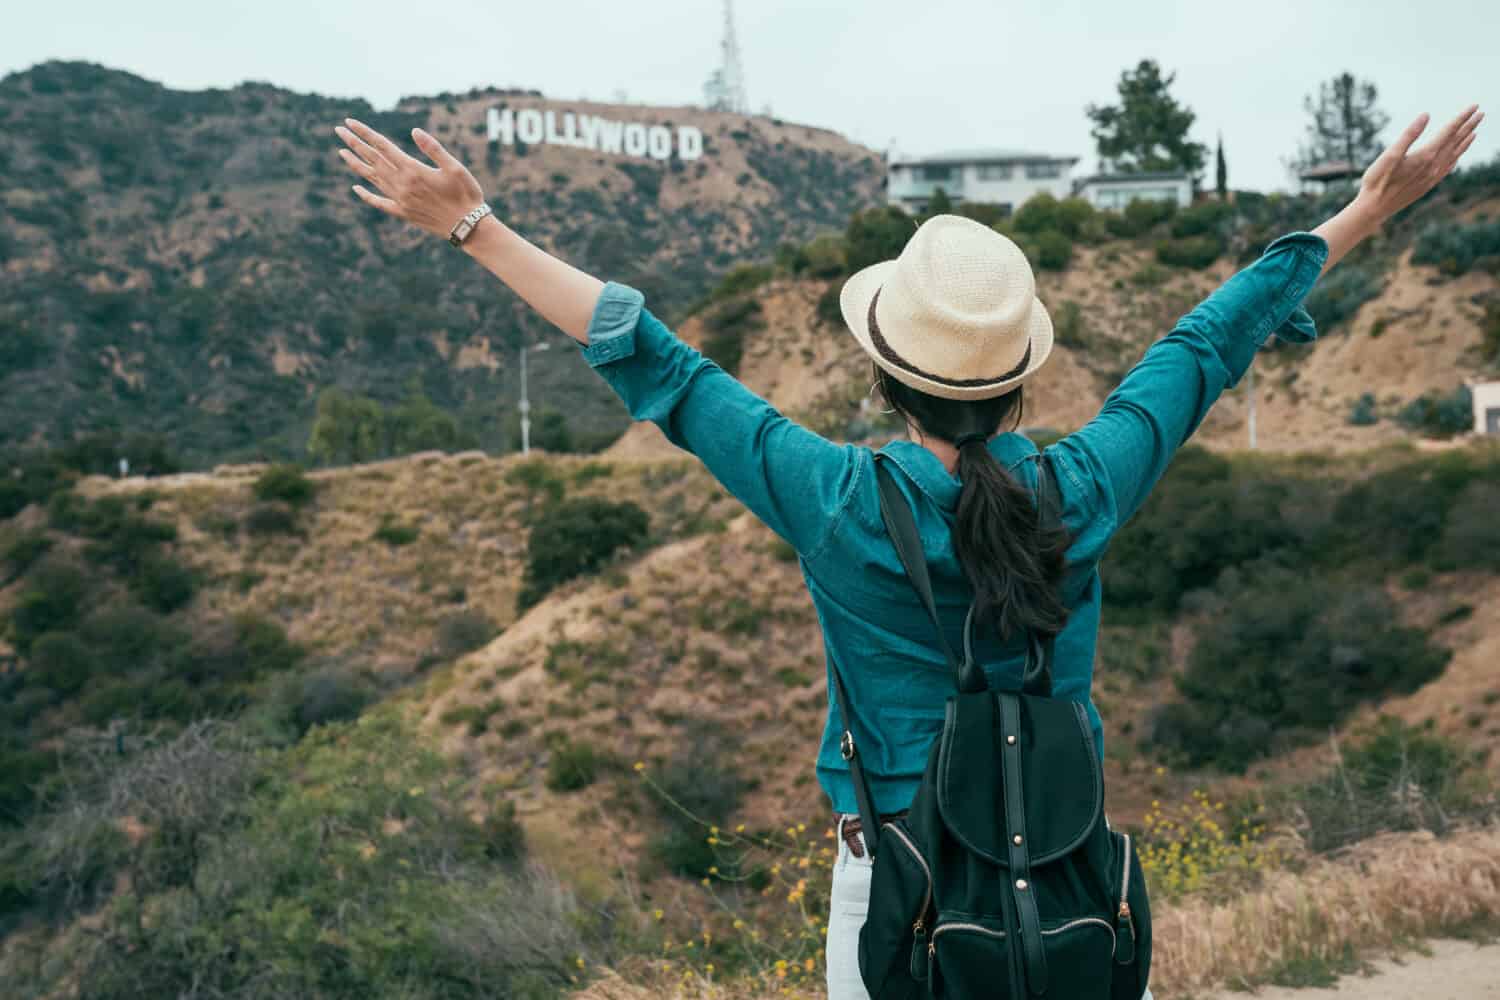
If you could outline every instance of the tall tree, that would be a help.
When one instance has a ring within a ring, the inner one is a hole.
[[[1222,137],[1222,133],[1219,133],[1216,155],[1216,188],[1218,197],[1221,202],[1227,202],[1228,198],[1227,170]]]
[[[1093,123],[1091,133],[1101,160],[1108,171],[1124,173],[1183,170],[1196,176],[1205,163],[1206,146],[1190,141],[1187,134],[1196,117],[1193,111],[1180,103],[1168,92],[1176,73],[1163,76],[1159,64],[1148,59],[1121,74],[1118,89],[1119,105],[1087,105],[1086,113]]]
[[[1312,120],[1308,127],[1307,139],[1299,154],[1297,165],[1303,167],[1334,161],[1346,161],[1361,171],[1376,159],[1382,150],[1379,134],[1389,122],[1389,117],[1377,107],[1377,89],[1372,82],[1357,79],[1351,73],[1345,72],[1321,84],[1317,94],[1305,97],[1304,106]]]

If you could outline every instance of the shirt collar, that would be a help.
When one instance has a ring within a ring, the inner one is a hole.
[[[888,456],[921,489],[941,508],[948,510],[956,508],[961,486],[960,480],[949,474],[937,456],[921,445],[907,439],[896,439],[879,449],[879,453]],[[1029,438],[1019,432],[1006,432],[991,439],[987,446],[992,455],[1007,469],[1014,471],[1031,456],[1037,454],[1037,448]],[[1030,476],[1022,481],[1029,482]]]

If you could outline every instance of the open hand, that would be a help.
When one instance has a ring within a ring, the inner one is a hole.
[[[1431,141],[1413,153],[1411,147],[1427,126],[1430,117],[1425,113],[1417,118],[1391,147],[1387,148],[1365,172],[1357,201],[1363,203],[1377,225],[1423,196],[1452,171],[1459,159],[1476,138],[1476,130],[1484,116],[1474,104],[1456,117]]]
[[[364,202],[433,234],[446,238],[456,222],[484,201],[482,189],[472,174],[433,137],[418,127],[411,131],[418,148],[433,161],[430,165],[410,156],[382,134],[355,119],[348,118],[334,130],[349,148],[337,151],[350,170],[379,189],[383,194],[377,194],[357,183],[352,189]]]

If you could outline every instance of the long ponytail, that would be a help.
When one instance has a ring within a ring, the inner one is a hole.
[[[1021,388],[996,398],[976,401],[957,401],[931,396],[897,381],[876,368],[876,376],[888,404],[925,434],[958,444],[957,475],[962,484],[951,533],[955,554],[974,590],[978,622],[993,626],[1003,639],[1027,630],[1047,639],[1063,630],[1069,612],[1058,593],[1071,537],[1057,518],[1040,518],[1032,495],[989,451],[985,442],[1009,419],[1018,427],[1024,407]]]

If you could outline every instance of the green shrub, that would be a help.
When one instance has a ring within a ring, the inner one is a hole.
[[[596,498],[580,498],[560,502],[543,513],[532,528],[527,547],[527,564],[523,587],[517,603],[523,608],[532,606],[547,592],[561,583],[597,569],[619,549],[632,546],[645,539],[650,519],[639,506],[628,501],[615,503]]]
[[[1481,326],[1481,354],[1484,360],[1493,364],[1500,361],[1500,301],[1491,301],[1486,303]]]
[[[724,302],[704,317],[705,333],[702,344],[702,352],[726,371],[732,374],[737,372],[743,355],[745,334],[764,326],[762,305],[758,299],[744,297]]]
[[[252,491],[256,499],[262,502],[278,501],[295,508],[301,506],[311,500],[316,495],[316,484],[306,476],[305,470],[298,464],[283,464],[271,467],[261,474],[253,484]]]
[[[90,576],[78,565],[66,559],[54,556],[43,559],[27,577],[10,615],[12,635],[17,649],[24,653],[29,649],[31,642],[47,632],[72,630],[82,615],[90,590]]]
[[[1059,202],[1051,193],[1042,192],[1033,196],[1023,203],[1013,216],[1012,223],[1015,230],[1024,233],[1039,234],[1045,231],[1056,231],[1060,229],[1057,218]]]
[[[344,722],[357,718],[375,698],[375,692],[365,683],[347,669],[336,667],[327,667],[300,677],[292,678],[286,692],[286,706],[290,720],[294,723],[299,737],[314,726]]]
[[[1494,814],[1493,790],[1478,757],[1439,735],[1384,717],[1342,748],[1332,768],[1319,778],[1293,787],[1279,796],[1280,811],[1290,813],[1308,847],[1315,851],[1329,851],[1386,831],[1427,830],[1443,835],[1459,822],[1484,821]]]
[[[843,237],[831,234],[825,234],[810,241],[801,251],[801,269],[798,273],[805,272],[808,276],[819,279],[830,279],[839,277],[848,271],[848,247]]]
[[[517,864],[523,845],[513,811],[492,793],[486,796],[483,822],[470,818],[468,797],[447,761],[389,713],[368,713],[355,722],[320,726],[288,750],[253,754],[222,739],[199,751],[175,745],[135,756],[119,779],[120,802],[147,832],[133,841],[118,835],[118,815],[87,800],[57,814],[46,843],[68,846],[84,840],[75,830],[115,830],[112,850],[69,849],[32,869],[58,872],[72,857],[112,859],[99,882],[110,887],[115,866],[130,874],[113,905],[98,910],[99,938],[52,967],[17,969],[24,981],[6,980],[17,995],[46,996],[80,981],[97,1000],[190,994],[243,995],[250,980],[257,995],[355,1000],[398,996],[411,1000],[475,1000],[490,996],[550,1000],[571,986],[581,961],[594,959],[587,936],[597,924],[546,874]],[[226,949],[216,929],[233,928],[232,955]]]
[[[1461,568],[1481,569],[1500,574],[1500,517],[1496,516],[1495,499],[1500,490],[1500,477],[1470,483],[1455,499],[1444,520],[1442,534],[1435,548],[1434,561],[1440,569]]]
[[[1346,585],[1320,579],[1299,569],[1265,566],[1243,573],[1227,572],[1204,610],[1208,612],[1178,686],[1186,700],[1159,719],[1154,738],[1183,752],[1193,764],[1213,763],[1238,771],[1256,759],[1318,736],[1342,720],[1360,703],[1412,691],[1440,674],[1451,654],[1429,645],[1423,632],[1400,626],[1389,596],[1377,585]]]
[[[193,571],[172,559],[162,555],[156,555],[146,559],[131,581],[132,590],[146,606],[162,613],[170,613],[187,605],[195,595],[198,579]]]
[[[1131,230],[1131,235],[1141,235],[1149,232],[1157,226],[1171,219],[1177,212],[1176,203],[1171,201],[1151,200],[1135,198],[1128,203],[1123,214],[1126,226]]]
[[[1205,268],[1213,264],[1224,251],[1224,244],[1218,236],[1201,235],[1169,239],[1158,242],[1155,249],[1157,259],[1166,266],[1198,269]]]
[[[1482,262],[1493,269],[1500,266],[1500,219],[1461,225],[1442,223],[1430,225],[1420,233],[1413,247],[1412,263],[1435,266],[1444,273],[1453,276],[1461,275]]]
[[[1071,260],[1073,249],[1072,242],[1059,231],[1049,230],[1038,234],[1031,243],[1034,249],[1033,258],[1037,267],[1043,270],[1059,271],[1066,269]]]
[[[4,563],[7,573],[0,577],[0,587],[23,574],[52,548],[52,540],[43,531],[31,531],[8,536],[0,547],[0,563]]]
[[[1398,412],[1396,419],[1404,426],[1425,436],[1443,438],[1467,432],[1473,428],[1472,395],[1468,387],[1462,385],[1448,394],[1427,393],[1411,401]]]
[[[1361,305],[1380,294],[1383,286],[1380,274],[1369,265],[1346,261],[1318,281],[1305,300],[1305,307],[1320,329],[1325,332],[1352,318]]]
[[[820,295],[816,303],[815,316],[818,323],[822,325],[828,325],[840,328],[844,325],[841,304],[841,293],[842,287],[841,283],[833,282]]]
[[[513,465],[505,474],[505,482],[522,488],[527,492],[528,505],[540,495],[546,503],[554,503],[562,497],[566,488],[565,482],[554,473],[549,463],[544,459],[533,459]]]
[[[715,287],[708,297],[711,302],[720,302],[753,292],[761,286],[770,281],[773,276],[773,268],[762,265],[741,264],[728,271]]]
[[[300,534],[300,530],[294,510],[283,502],[256,504],[245,516],[244,527],[248,533],[255,536],[294,535]]]
[[[915,231],[916,221],[897,206],[882,206],[857,213],[851,220],[845,234],[846,270],[852,273],[872,264],[896,258]]]
[[[381,541],[393,547],[401,547],[415,542],[420,536],[420,528],[415,525],[403,523],[392,513],[386,511],[372,536],[374,540]]]
[[[1083,310],[1075,300],[1064,300],[1053,313],[1054,336],[1057,343],[1075,350],[1087,350],[1092,343],[1087,323],[1083,316]]]
[[[593,784],[602,768],[604,757],[588,742],[562,742],[553,748],[548,764],[546,786],[554,792],[566,792],[575,791]]]
[[[498,634],[499,628],[488,616],[477,610],[465,609],[446,616],[438,624],[435,631],[433,654],[438,662],[453,660],[487,644]]]
[[[690,725],[678,749],[653,778],[650,786],[665,829],[651,843],[651,852],[654,858],[671,872],[699,879],[710,877],[716,867],[720,876],[733,877],[732,865],[720,858],[707,842],[710,825],[726,826],[750,786],[733,765],[738,753],[731,737],[721,729],[701,722]]]
[[[42,685],[65,697],[75,694],[87,681],[93,669],[94,655],[87,645],[73,633],[49,632],[38,637],[30,647],[25,674],[27,682]]]
[[[1209,235],[1221,237],[1225,234],[1225,229],[1233,215],[1233,208],[1228,203],[1210,199],[1191,206],[1177,213],[1171,221],[1170,230],[1173,236],[1180,238]]]
[[[1373,394],[1367,392],[1361,395],[1351,407],[1347,420],[1352,426],[1369,426],[1378,423],[1379,419],[1376,400]]]

